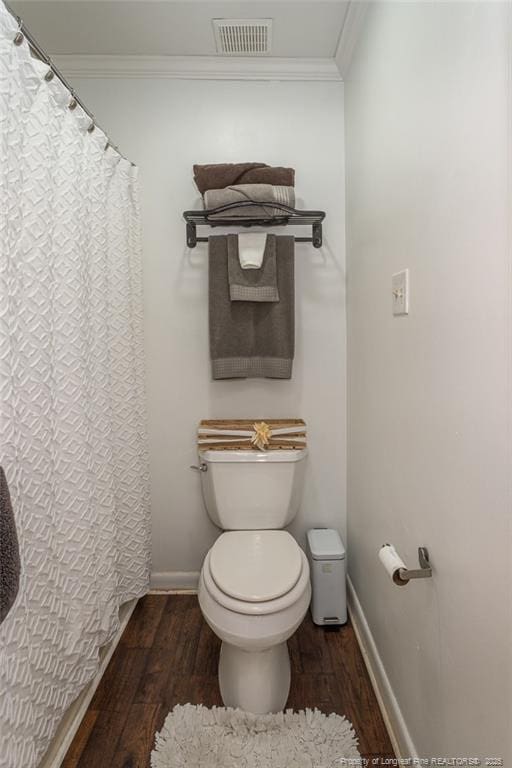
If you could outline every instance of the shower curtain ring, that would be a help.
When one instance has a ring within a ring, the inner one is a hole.
[[[18,30],[13,40],[13,41],[16,46],[20,46],[24,41],[25,38],[22,29],[23,31],[23,22],[21,18],[22,17],[17,17],[18,25]]]
[[[93,119],[87,129],[88,134],[89,133],[91,133],[94,131],[95,127],[95,124]]]
[[[47,82],[51,82],[54,78],[55,74],[53,70],[54,69],[49,69],[46,73],[44,77],[44,80]]]
[[[73,110],[77,107],[78,103],[72,91],[70,101],[68,105],[69,110]]]

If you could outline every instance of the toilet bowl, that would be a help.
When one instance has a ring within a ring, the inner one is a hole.
[[[199,588],[199,603],[206,621],[222,642],[219,666],[219,681],[222,698],[226,706],[238,707],[254,713],[278,712],[284,708],[290,688],[290,665],[286,641],[294,633],[306,614],[311,596],[308,561],[304,553],[289,533],[281,530],[244,531],[223,532],[206,556],[201,573]]]
[[[287,641],[301,623],[308,609],[311,593],[308,560],[295,540],[284,528],[294,519],[300,503],[305,461],[307,450],[199,450],[199,465],[204,502],[210,518],[223,532],[206,555],[200,575],[198,599],[204,618],[222,642],[219,663],[219,686],[224,704],[258,714],[276,712],[285,708],[290,686],[290,666]]]

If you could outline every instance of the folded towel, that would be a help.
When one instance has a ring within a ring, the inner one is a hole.
[[[255,235],[228,235],[228,272],[230,301],[279,302],[279,293],[277,283],[276,258],[276,235],[262,235],[266,240],[264,247],[263,261],[261,269],[242,269],[239,253],[241,238],[250,237]]]
[[[209,240],[209,317],[210,351],[212,362],[212,374],[214,379],[258,377],[291,379],[294,351],[294,238],[290,236],[275,236],[277,283],[280,298],[278,302],[231,301],[228,278],[228,236],[211,236]]]
[[[255,233],[244,233],[238,235],[238,256],[241,269],[260,269],[262,265],[266,245],[267,237],[266,233],[253,232]]]
[[[210,164],[193,166],[194,180],[201,194],[211,189],[220,189],[234,184],[251,183],[263,183],[294,187],[294,180],[295,172],[293,168],[271,167],[263,163],[245,163],[229,164]]]
[[[242,184],[234,186],[229,186],[223,189],[216,189],[208,190],[204,196],[205,209],[210,209],[233,202],[254,200],[262,203],[262,205],[233,208],[223,213],[213,214],[210,218],[236,217],[241,218],[271,218],[287,216],[285,212],[268,204],[275,201],[293,207],[295,206],[295,189],[290,186],[275,186],[268,184]]]
[[[20,561],[18,541],[9,491],[4,471],[0,466],[0,624],[4,620],[15,601],[19,589]]]

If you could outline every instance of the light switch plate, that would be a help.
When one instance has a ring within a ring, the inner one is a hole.
[[[392,275],[392,301],[393,315],[407,315],[409,312],[409,270],[407,269]]]

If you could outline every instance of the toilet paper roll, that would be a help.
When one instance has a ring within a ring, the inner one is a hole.
[[[379,558],[389,576],[396,585],[404,585],[408,583],[408,581],[401,578],[400,573],[401,568],[406,569],[406,566],[392,545],[388,544],[382,546],[379,552]]]

